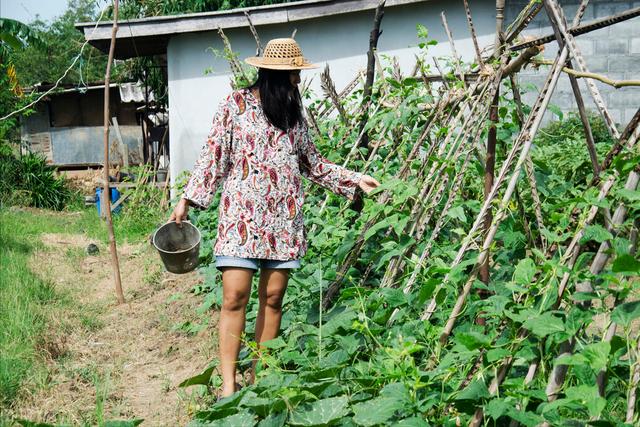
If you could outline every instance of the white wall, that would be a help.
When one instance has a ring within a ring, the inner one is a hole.
[[[222,58],[217,58],[206,48],[222,49],[223,45],[217,32],[178,35],[170,40],[168,48],[168,58],[171,170],[172,185],[182,171],[191,169],[200,149],[204,143],[215,109],[221,99],[230,92],[228,63]],[[355,75],[358,70],[366,68],[366,56],[373,19],[374,10],[305,21],[256,27],[263,43],[272,38],[290,36],[294,28],[298,29],[296,38],[306,57],[322,66],[328,62],[337,88],[341,90]],[[398,56],[402,70],[407,73],[411,71],[415,63],[414,54],[418,51],[417,44],[416,23],[424,24],[429,30],[430,36],[438,41],[438,45],[429,49],[432,56],[450,55],[449,43],[441,23],[440,12],[445,11],[451,29],[455,37],[458,53],[466,59],[473,59],[474,51],[461,1],[444,1],[438,0],[403,6],[386,8],[382,24],[383,33],[378,44],[380,53]],[[471,3],[474,21],[481,47],[493,43],[495,24],[495,1],[478,0]],[[255,42],[248,28],[225,31],[240,59],[255,55]],[[303,80],[320,72],[320,69],[303,71],[302,76]],[[311,88],[320,95],[319,77],[314,77]],[[207,68],[213,68],[213,73],[204,75]]]

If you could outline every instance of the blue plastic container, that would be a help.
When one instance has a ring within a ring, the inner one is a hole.
[[[101,214],[101,204],[102,188],[98,187],[96,189],[96,206],[99,217]],[[120,192],[115,188],[111,188],[111,204],[114,204],[120,197]],[[122,205],[117,206],[112,212],[113,214],[117,214],[120,212]]]

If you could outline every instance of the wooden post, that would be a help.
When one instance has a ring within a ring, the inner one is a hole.
[[[484,185],[485,199],[489,195],[494,184],[495,164],[496,147],[497,137],[497,124],[499,120],[498,110],[499,108],[499,96],[500,88],[498,87],[493,98],[489,114],[489,118],[491,123],[488,133],[486,150],[487,150],[485,166]],[[502,34],[503,28],[505,0],[496,0],[496,34],[494,52],[495,57],[500,55],[502,51]],[[479,269],[479,275],[480,279],[483,283],[488,284],[490,279],[489,268],[490,256],[487,256]],[[485,236],[490,228],[493,220],[493,214],[491,209],[488,208],[484,221]],[[479,292],[480,297],[487,297],[486,292]],[[484,319],[478,317],[478,323],[484,324]]]
[[[110,92],[109,88],[110,80],[111,65],[113,61],[116,34],[118,30],[118,26],[117,22],[118,16],[118,8],[119,4],[118,0],[114,0],[114,13],[112,31],[107,65],[105,75],[105,80],[104,85],[105,89],[104,96],[104,177],[105,185],[103,193],[104,205],[104,210],[109,237],[109,242],[114,280],[117,300],[119,304],[125,303],[122,287],[116,242],[113,227],[110,205],[109,166],[109,96]]]
[[[369,46],[366,77],[363,93],[363,115],[360,124],[360,131],[361,133],[364,129],[368,120],[368,110],[371,98],[373,82],[374,82],[375,66],[375,55],[374,53],[377,48],[378,39],[382,32],[380,30],[380,26],[384,13],[385,0],[381,0],[376,8],[373,28],[370,34]],[[368,147],[369,139],[368,135],[365,131],[358,146],[361,147]]]
[[[592,164],[594,176],[598,176],[600,172],[600,165],[597,156],[593,134],[588,118],[584,102],[576,76],[569,74],[568,75],[578,109],[580,118],[584,129],[586,143]],[[564,41],[560,32],[559,27],[560,24],[555,21],[549,4],[545,1],[543,4],[546,10],[560,49],[564,48]],[[571,60],[568,59],[566,67],[570,69],[574,69]],[[582,7],[578,12],[585,12]],[[581,19],[577,17],[576,19]]]
[[[118,122],[116,116],[112,117],[112,122],[117,141],[118,141],[118,150],[122,158],[122,165],[124,169],[128,170],[129,166],[128,151],[128,146],[126,146],[121,135]]]

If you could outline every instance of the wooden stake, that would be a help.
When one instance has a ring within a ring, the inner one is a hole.
[[[472,19],[471,11],[470,10],[468,0],[463,0],[463,2],[466,14],[467,20],[473,43],[476,55],[476,59],[481,69],[484,67],[484,63],[482,57],[478,42],[474,25]]]
[[[568,74],[570,82],[579,113],[580,118],[584,129],[587,148],[590,156],[594,173],[594,176],[598,176],[600,172],[600,167],[596,151],[593,135],[586,111],[584,102],[576,76]],[[564,42],[559,30],[559,23],[555,22],[553,14],[547,1],[544,5],[555,33],[557,42],[561,49],[564,47]],[[584,9],[580,8],[575,19],[577,20],[581,19]],[[566,68],[573,69],[571,61],[570,59],[567,63]]]
[[[113,61],[116,40],[115,40],[118,29],[118,12],[119,0],[114,0],[114,14],[110,46],[107,65],[105,75],[104,85],[105,89],[104,94],[104,181],[105,181],[103,194],[104,204],[104,210],[109,237],[109,242],[111,259],[117,300],[119,304],[125,303],[121,280],[116,241],[114,233],[110,204],[109,169],[109,109],[110,79],[111,65]]]
[[[370,34],[369,45],[369,50],[367,54],[367,65],[366,80],[363,92],[363,106],[365,106],[360,124],[360,131],[363,132],[368,120],[368,116],[367,112],[370,102],[375,73],[375,57],[374,53],[377,47],[379,36],[381,35],[380,26],[384,13],[384,8],[386,0],[381,0],[376,8],[373,28]],[[369,138],[367,133],[365,131],[358,146],[361,147],[367,147],[369,143]]]
[[[441,18],[443,26],[447,35],[452,53],[453,59],[455,66],[455,68],[458,74],[464,88],[466,86],[464,73],[461,67],[461,60],[458,54],[456,49],[455,44],[452,33],[448,25],[445,13],[441,11]]]
[[[498,83],[490,108],[489,116],[490,124],[487,137],[486,154],[484,181],[484,189],[485,199],[490,195],[494,181],[497,134],[497,125],[499,121],[499,117],[498,113],[499,105],[500,88]],[[496,0],[496,35],[494,53],[497,57],[502,54],[502,37],[505,0]],[[487,253],[485,260],[480,266],[479,276],[481,281],[488,286],[490,278],[489,271],[490,253]],[[489,208],[484,219],[484,228],[485,236],[487,235],[491,226],[493,219],[493,211]],[[482,298],[488,297],[488,292],[484,290],[479,290],[478,295]],[[483,318],[478,318],[477,322],[482,325],[485,322]]]
[[[256,42],[257,47],[256,50],[256,56],[261,56],[263,51],[263,47],[256,29],[251,19],[249,12],[245,10],[245,12],[244,13],[247,19],[250,29],[251,32]]]

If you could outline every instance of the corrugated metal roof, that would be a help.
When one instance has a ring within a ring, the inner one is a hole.
[[[109,87],[114,88],[118,87],[121,100],[121,102],[128,103],[132,102],[139,103],[145,103],[145,90],[141,81],[137,82],[115,83],[110,83]],[[58,90],[52,93],[50,96],[63,93],[82,93],[93,90],[104,90],[104,83],[95,82],[84,86],[68,85],[60,85]],[[54,85],[41,83],[26,89],[26,92],[34,91],[41,92],[45,91],[51,88]],[[155,100],[153,91],[149,91],[148,98],[150,102]]]
[[[246,13],[250,14],[252,22],[256,26],[306,20],[375,9],[380,0],[306,0],[296,2],[212,12],[171,16],[154,17],[119,21],[119,30],[116,35],[115,56],[120,59],[132,57],[164,54],[170,37],[177,34],[232,28],[248,27]],[[76,28],[84,33],[85,39],[98,49],[107,53],[111,37],[112,22],[102,23],[76,23]],[[385,8],[430,1],[431,0],[387,0]]]
[[[118,85],[120,94],[121,101],[127,103],[132,102],[141,103],[145,102],[145,97],[144,88],[140,81],[135,83],[122,83]],[[153,91],[149,91],[148,96],[148,101],[155,101]]]

